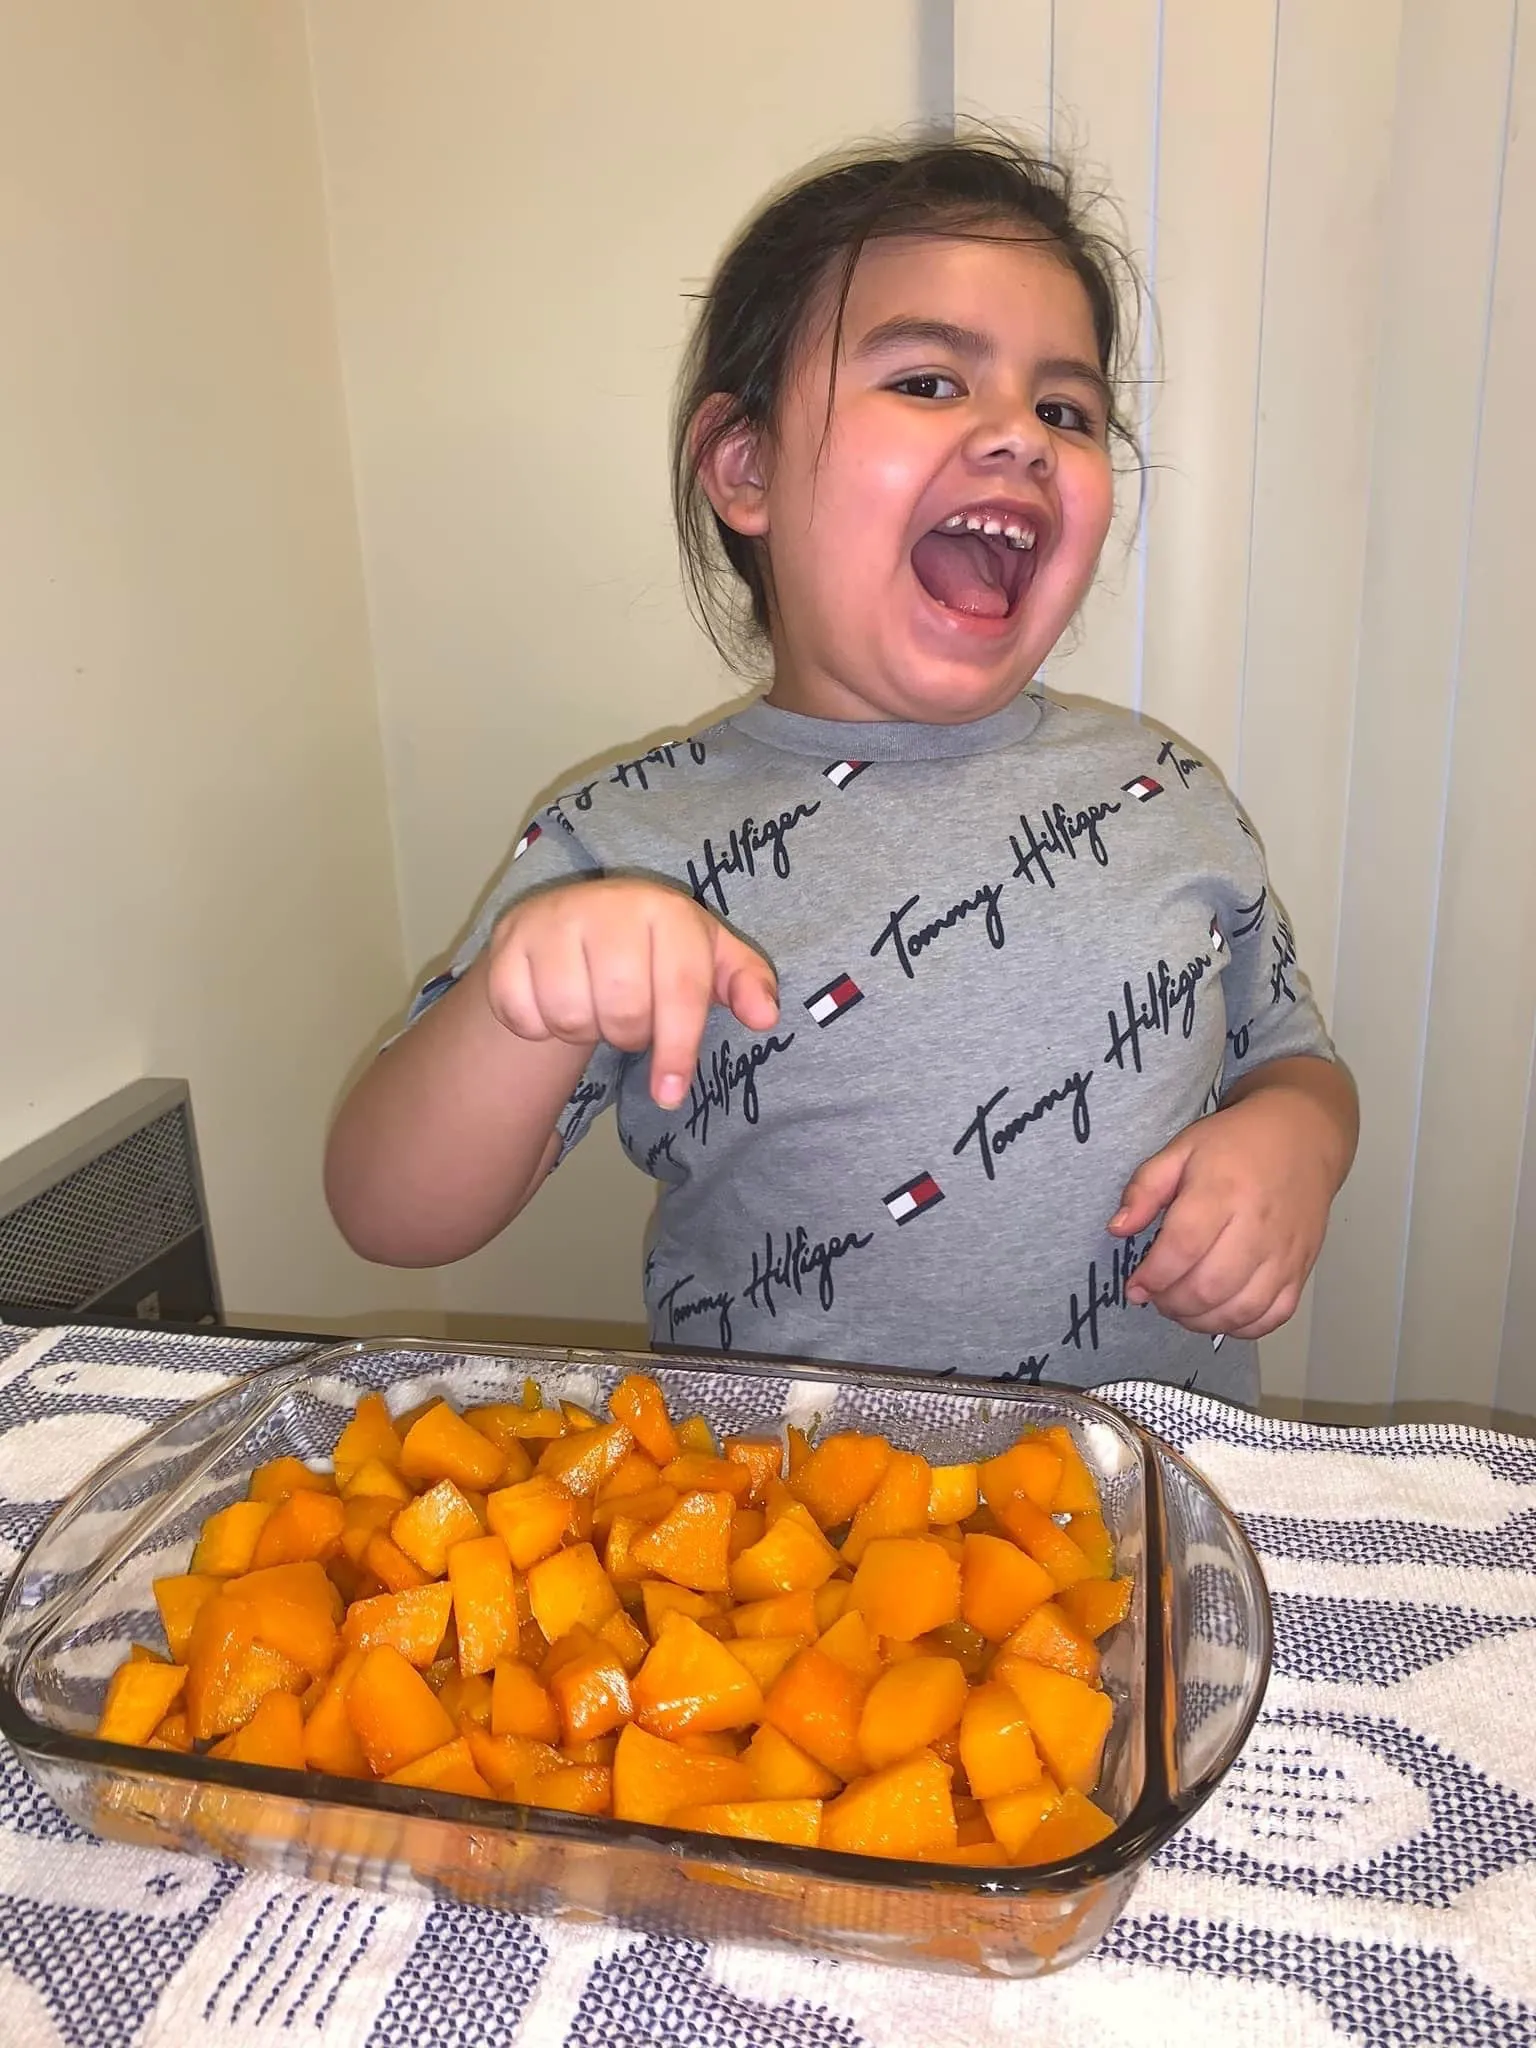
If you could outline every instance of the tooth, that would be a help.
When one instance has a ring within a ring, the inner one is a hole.
[[[1000,536],[1003,530],[1003,524],[1001,520],[994,517],[987,517],[984,522],[982,530],[988,536]]]
[[[983,521],[979,515],[968,515],[965,520],[967,531],[980,532],[983,528]]]
[[[1016,523],[1006,523],[1003,530],[1006,538],[1011,544],[1017,545],[1021,543],[1023,535],[1023,529]]]
[[[1036,543],[1036,536],[1033,531],[1025,531],[1022,540],[1022,546],[1027,551],[1032,551]]]
[[[944,529],[953,531],[961,529],[964,524],[964,514],[953,514],[943,522]]]

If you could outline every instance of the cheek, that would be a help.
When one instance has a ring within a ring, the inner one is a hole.
[[[1114,477],[1108,457],[1100,451],[1090,454],[1085,451],[1066,473],[1059,476],[1058,486],[1075,553],[1096,558],[1105,540],[1114,512]]]

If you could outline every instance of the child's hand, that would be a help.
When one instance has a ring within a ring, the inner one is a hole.
[[[1133,1304],[1148,1302],[1190,1331],[1258,1339],[1291,1317],[1323,1243],[1329,1209],[1352,1156],[1355,1126],[1353,1088],[1341,1071],[1317,1060],[1279,1062],[1273,1079],[1191,1126],[1135,1172],[1108,1227],[1119,1238],[1144,1230],[1165,1211],[1156,1241],[1127,1284],[1126,1297]]]
[[[674,888],[639,880],[603,879],[542,891],[515,906],[498,924],[491,940],[487,987],[492,1010],[505,1027],[524,1040],[594,1045],[601,1040],[629,1053],[651,1048],[651,1093],[661,1108],[676,1108],[687,1092],[711,1006],[723,1003],[751,1031],[769,1030],[778,1020],[776,977],[764,958],[690,898]]]

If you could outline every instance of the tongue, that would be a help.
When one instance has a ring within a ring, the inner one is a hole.
[[[1010,595],[1004,584],[1000,556],[983,536],[973,533],[946,534],[936,530],[926,533],[912,549],[911,560],[915,574],[929,595],[949,609],[973,615],[1003,617],[1010,609]]]

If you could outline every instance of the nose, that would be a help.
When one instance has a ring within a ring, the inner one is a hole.
[[[1049,476],[1054,470],[1056,458],[1055,442],[1050,430],[1039,417],[1032,402],[1023,396],[998,396],[973,427],[966,440],[966,455],[977,467],[1027,470],[1039,476]]]

